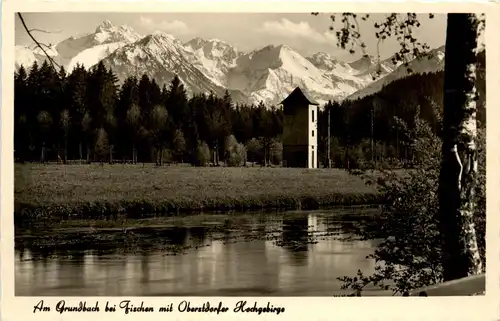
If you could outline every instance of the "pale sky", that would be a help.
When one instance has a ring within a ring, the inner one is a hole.
[[[38,32],[34,33],[37,39],[46,44],[55,44],[69,37],[93,32],[102,21],[108,20],[114,25],[127,25],[143,36],[156,31],[163,31],[171,34],[184,42],[196,37],[221,39],[243,52],[247,52],[264,47],[270,44],[286,44],[301,54],[307,56],[321,51],[331,54],[341,61],[352,61],[358,58],[337,47],[334,35],[328,30],[331,24],[330,15],[325,13],[313,17],[310,13],[289,13],[285,14],[271,13],[106,13],[102,12],[90,13],[80,13],[54,12],[52,13],[23,13],[24,20],[30,29],[35,28],[53,32],[49,34]],[[446,14],[436,14],[434,19],[429,19],[427,13],[420,16],[421,27],[416,29],[414,33],[420,41],[425,42],[432,48],[444,45],[446,28]],[[358,18],[363,41],[366,43],[368,53],[374,55],[376,51],[376,43],[374,23],[383,19],[384,14],[372,14],[366,22]],[[16,45],[29,45],[33,43],[23,28],[19,19],[16,15],[15,35]],[[380,44],[381,58],[385,59],[399,50],[399,46],[394,39]]]

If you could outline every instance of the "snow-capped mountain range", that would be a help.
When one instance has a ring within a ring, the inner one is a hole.
[[[145,74],[155,79],[160,86],[171,81],[175,75],[179,76],[189,94],[213,92],[222,96],[227,88],[235,102],[253,103],[257,104],[261,101],[267,105],[277,105],[298,85],[321,105],[330,100],[358,98],[378,91],[385,85],[408,74],[406,67],[393,65],[389,59],[380,62],[382,74],[374,81],[373,76],[378,66],[375,58],[367,56],[350,63],[339,61],[327,53],[320,52],[308,57],[304,57],[286,45],[271,45],[245,54],[226,42],[216,39],[195,38],[185,43],[169,34],[158,32],[143,37],[127,26],[115,26],[108,21],[103,21],[93,33],[77,37],[71,37],[46,50],[55,61],[70,71],[79,63],[89,68],[101,61],[114,71],[121,82],[131,75],[139,77]],[[439,71],[444,65],[444,46],[433,51],[432,59],[413,60],[410,64],[410,68],[419,73]],[[16,69],[23,65],[28,69],[36,60],[40,63],[47,58],[39,48],[33,50],[23,46],[15,46],[15,61]]]

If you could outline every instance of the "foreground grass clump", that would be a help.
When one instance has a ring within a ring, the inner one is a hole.
[[[327,169],[259,168],[203,168],[170,166],[157,168],[151,165],[61,165],[15,164],[15,217],[17,222],[52,219],[112,217],[121,213],[131,217],[139,217],[145,214],[168,214],[181,212],[243,210],[272,208],[281,209],[316,209],[323,206],[344,205],[373,204],[379,201],[375,188],[366,185],[363,180],[342,170]]]

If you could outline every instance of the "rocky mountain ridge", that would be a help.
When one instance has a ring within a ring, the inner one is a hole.
[[[115,26],[109,21],[103,21],[93,32],[79,37],[70,37],[50,48],[49,53],[56,62],[70,71],[79,63],[89,68],[102,61],[106,66],[114,71],[120,81],[124,81],[128,77],[134,75],[139,77],[145,74],[157,81],[161,85],[168,84],[177,74],[185,86],[188,94],[213,92],[222,96],[227,89],[235,102],[276,105],[298,86],[321,104],[330,100],[355,99],[380,90],[384,85],[407,75],[406,68],[393,65],[389,59],[380,62],[381,75],[374,81],[373,76],[379,66],[373,57],[365,56],[353,62],[343,62],[324,52],[319,52],[309,57],[304,57],[287,45],[272,45],[247,53],[242,52],[233,46],[219,39],[203,39],[198,37],[184,43],[172,35],[162,32],[156,32],[142,37],[129,26]],[[410,66],[415,72],[430,72],[440,70],[444,63],[444,47],[433,50],[432,59],[411,61]],[[15,68],[31,66],[34,61],[42,62],[46,57],[37,49],[33,50],[22,46],[15,46]]]

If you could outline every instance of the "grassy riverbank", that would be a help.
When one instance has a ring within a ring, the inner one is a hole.
[[[363,180],[342,170],[331,169],[253,168],[199,168],[175,166],[155,167],[151,164],[139,165],[63,165],[15,164],[15,222],[66,219],[71,217],[82,219],[111,218],[122,213],[130,217],[140,217],[145,214],[159,214],[163,215],[181,212],[271,209],[315,209],[326,206],[370,204],[378,202],[378,197],[374,188],[365,185]]]

